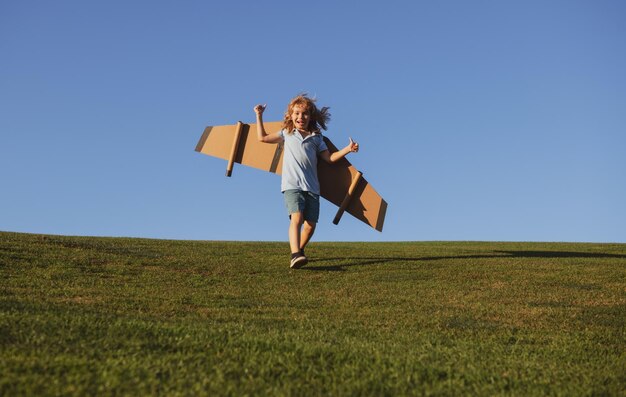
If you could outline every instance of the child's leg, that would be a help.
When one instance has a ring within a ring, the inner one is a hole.
[[[319,216],[319,209],[320,205],[319,200],[319,195],[309,192],[305,192],[305,202],[306,204],[304,214],[304,221],[303,228],[301,236],[300,245],[300,249],[303,251],[306,246],[315,232],[316,226]]]
[[[295,212],[291,214],[289,230],[289,237],[291,253],[296,253],[300,252],[301,230],[302,224],[303,226],[304,217],[302,212]]]
[[[310,240],[314,233],[316,227],[316,223],[308,220],[306,220],[303,225],[300,242],[300,250],[304,250],[304,249]]]

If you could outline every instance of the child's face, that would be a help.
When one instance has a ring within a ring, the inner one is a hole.
[[[301,105],[295,105],[292,110],[291,119],[296,129],[306,131],[309,125],[310,115],[308,109]]]

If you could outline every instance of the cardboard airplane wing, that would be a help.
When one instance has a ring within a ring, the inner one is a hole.
[[[348,159],[344,158],[335,163],[329,164],[324,161],[318,161],[318,176],[320,183],[320,196],[340,207],[332,223],[337,224],[345,211],[377,230],[382,231],[387,208],[387,203],[363,177],[361,172],[351,165]],[[235,125],[215,126],[206,127],[195,149],[198,152],[223,159],[228,161],[226,175],[231,177],[234,162],[277,174],[282,174],[283,144],[270,144],[259,142],[257,138],[255,125],[239,122]],[[283,122],[264,122],[266,132],[270,134],[280,131]],[[337,147],[325,136],[323,137],[331,153],[337,151]]]

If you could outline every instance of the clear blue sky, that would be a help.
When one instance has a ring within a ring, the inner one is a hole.
[[[317,96],[319,105],[330,106],[333,117],[327,135],[340,147],[351,136],[360,143],[361,151],[349,158],[390,204],[383,234],[345,215],[338,227],[331,223],[336,208],[324,201],[316,240],[384,241],[421,240],[559,241],[626,242],[626,1],[398,1],[376,2],[188,1],[0,1],[0,230],[52,234],[186,239],[287,241],[287,221],[277,175],[237,166],[231,179],[224,177],[226,162],[196,153],[194,148],[205,126],[254,120],[253,105],[267,102],[266,121],[280,120],[289,99],[302,91]]]

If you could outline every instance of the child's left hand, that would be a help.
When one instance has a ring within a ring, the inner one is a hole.
[[[350,141],[348,147],[351,153],[352,152],[358,152],[359,148],[359,144],[358,143],[353,141],[351,137],[349,139]]]

